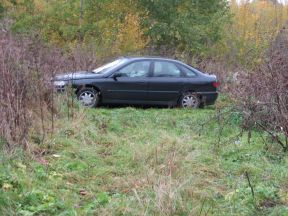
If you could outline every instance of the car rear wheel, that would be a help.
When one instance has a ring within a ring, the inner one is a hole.
[[[201,104],[200,101],[199,97],[197,95],[190,92],[186,92],[188,93],[184,93],[180,100],[180,101],[179,105],[183,108],[190,108],[194,109],[199,108],[200,104]]]
[[[77,98],[81,105],[85,107],[92,108],[97,106],[99,102],[99,92],[92,88],[82,88],[77,94]]]

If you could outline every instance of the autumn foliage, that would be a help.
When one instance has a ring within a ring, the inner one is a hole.
[[[251,67],[263,63],[263,56],[265,52],[269,47],[271,42],[275,39],[279,32],[288,20],[288,6],[287,6],[269,1],[257,1],[250,3],[250,1],[242,1],[242,4],[237,4],[235,0],[231,2],[232,23],[229,27],[227,35],[228,52],[229,56],[226,56],[235,64],[240,64]]]

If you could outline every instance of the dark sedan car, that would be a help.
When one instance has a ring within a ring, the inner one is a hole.
[[[54,78],[54,86],[58,89],[65,89],[66,85],[70,85],[76,89],[77,98],[83,106],[90,107],[95,107],[101,104],[157,105],[180,106],[186,108],[197,108],[201,106],[214,104],[218,96],[217,88],[219,85],[215,75],[210,75],[203,73],[188,65],[176,60],[153,57],[123,57],[96,69],[92,71],[78,72],[69,74],[59,75]]]

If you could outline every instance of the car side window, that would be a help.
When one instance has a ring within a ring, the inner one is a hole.
[[[121,77],[148,77],[149,75],[150,63],[151,65],[150,61],[139,61],[130,64],[119,70],[117,73],[121,74]]]
[[[155,61],[154,66],[154,77],[181,77],[181,72],[177,66],[174,63],[162,61]]]
[[[194,71],[182,65],[180,66],[182,71],[183,71],[186,77],[196,77],[197,75]]]

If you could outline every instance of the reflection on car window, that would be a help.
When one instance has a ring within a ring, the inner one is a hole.
[[[127,66],[123,68],[118,71],[121,75],[121,77],[148,77],[149,73],[150,63],[149,61],[140,61],[132,63]]]
[[[175,64],[168,62],[161,61],[157,62],[156,60],[154,67],[154,77],[179,77],[181,76],[181,72],[177,67]]]
[[[94,73],[98,73],[98,74],[106,72],[107,70],[111,68],[121,64],[123,61],[124,63],[124,59],[120,59],[116,60],[107,64],[104,65],[100,67],[93,70]]]
[[[182,65],[180,66],[186,77],[195,77],[196,75],[196,73],[192,70]]]

